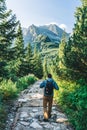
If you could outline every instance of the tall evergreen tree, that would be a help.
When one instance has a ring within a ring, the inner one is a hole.
[[[38,44],[35,44],[34,49],[34,57],[38,54],[37,45]]]
[[[13,51],[11,47],[14,39],[16,36],[16,28],[18,24],[18,21],[17,23],[15,15],[12,15],[12,11],[11,10],[7,11],[6,7],[5,0],[0,0],[0,75],[1,77],[5,77],[6,76],[6,72],[5,69],[6,71],[6,66],[9,60],[11,60],[13,57]]]
[[[15,58],[18,69],[17,70],[17,74],[18,76],[22,76],[25,75],[26,66],[25,65],[25,59],[24,61],[25,55],[24,42],[23,37],[22,30],[20,22],[18,28],[17,32],[17,36],[15,42]]]
[[[87,70],[87,4],[85,4],[85,2],[87,3],[85,0],[82,0],[82,6],[77,8],[75,15],[76,19],[76,22],[74,27],[72,36],[69,41],[69,42],[66,47],[66,49],[65,56],[66,56],[65,60],[67,68],[71,70],[70,71],[73,73],[74,77],[76,74],[76,77],[82,77],[86,78]]]
[[[58,60],[59,63],[58,64],[60,69],[63,68],[61,69],[65,68],[64,61],[64,57],[65,57],[64,53],[66,42],[67,41],[66,38],[65,32],[64,30],[63,35],[61,41],[59,45],[58,54],[58,58],[59,62]]]
[[[24,43],[22,31],[21,24],[19,24],[18,31],[17,30],[17,35],[15,43],[16,48],[15,46],[16,50],[16,54],[17,58],[18,58],[22,59],[24,56]]]
[[[87,0],[81,0],[81,1],[83,5],[83,6],[87,6]]]
[[[67,43],[67,39],[65,31],[64,31],[62,35],[61,41],[59,45],[58,52],[55,58],[56,59],[51,60],[52,62],[52,66],[51,64],[52,71],[51,69],[52,73],[55,73],[62,78],[64,78],[64,74],[66,70],[65,62],[64,58],[65,60],[65,53],[64,53],[65,51],[65,47]]]
[[[33,68],[32,67],[33,54],[31,44],[29,43],[26,48],[25,59],[26,66],[26,70],[27,74],[30,73],[32,73]]]
[[[32,73],[36,75],[38,78],[42,78],[43,74],[43,67],[41,57],[36,48],[36,47],[35,45],[34,52],[34,53],[32,61]]]
[[[47,62],[47,58],[45,56],[43,63],[43,75],[45,79],[46,79],[48,72]]]
[[[13,41],[16,36],[16,29],[15,29],[18,23],[17,21],[16,23],[16,19],[15,15],[12,15],[12,11],[11,10],[7,11],[5,3],[5,0],[1,0],[3,1],[0,1],[0,17],[1,15],[0,20],[0,55],[2,59],[3,59],[3,58],[7,60],[8,58],[8,53],[10,53],[6,50],[10,49],[10,45],[11,46]]]
[[[32,50],[32,49],[30,42],[26,48],[26,59],[29,63],[33,55]]]

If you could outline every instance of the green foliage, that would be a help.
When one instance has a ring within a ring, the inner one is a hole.
[[[66,44],[66,39],[67,39],[64,31],[60,44],[59,43],[58,56],[59,60],[58,58],[59,64],[58,68],[59,66],[60,69],[63,68],[61,69],[65,68],[65,62],[64,61],[65,57],[64,53]]]
[[[87,6],[87,0],[81,0],[81,1],[83,5],[83,6]]]
[[[67,81],[63,81],[59,80],[58,82],[60,89],[60,91],[59,92],[55,92],[55,98],[58,103],[61,107],[61,109],[65,111],[67,114],[71,123],[72,123],[74,128],[77,130],[86,130],[87,128],[87,117],[86,119],[87,111],[87,82],[86,84],[85,80],[82,79],[76,82]]]
[[[75,76],[76,74],[75,80],[77,76],[77,80],[79,78],[85,78],[86,80],[87,66],[87,50],[86,52],[87,48],[87,7],[86,5],[78,8],[77,9],[75,15],[76,19],[76,23],[73,30],[73,33],[70,39],[69,40],[68,44],[66,45],[64,53],[65,55],[65,59],[64,59],[66,67],[70,70],[70,73],[72,70],[72,74],[73,72]],[[73,75],[72,78],[74,78]]]
[[[51,42],[50,38],[47,36],[43,35],[39,35],[36,40],[36,41],[43,42]]]
[[[24,73],[24,71],[26,67],[26,65],[24,61],[25,55],[24,43],[22,31],[21,24],[19,24],[17,32],[17,36],[16,37],[14,47],[15,45],[15,60],[19,62],[20,63],[16,65],[18,65],[16,69],[16,71],[17,69],[16,74],[18,77],[26,75],[26,70]]]
[[[16,81],[16,85],[19,91],[26,89],[29,85],[34,83],[37,79],[32,73],[31,75],[29,75],[19,78],[17,82]]]
[[[75,111],[74,113],[70,114],[70,118],[72,115],[73,118],[71,120],[76,129],[77,130],[86,130],[87,128],[87,117],[86,119],[87,111],[87,83],[84,82],[84,80],[81,80],[76,83],[79,84],[79,88],[75,89],[75,91],[70,94],[68,98],[69,102],[71,102],[71,107],[73,112],[74,110],[73,108],[75,108]]]
[[[6,70],[8,70],[8,74],[7,79],[9,79],[9,77],[12,81],[16,81],[17,79],[17,74],[19,70],[19,67],[21,63],[19,59],[15,59],[17,60],[13,60],[9,61],[6,67]]]
[[[46,78],[48,73],[47,62],[47,58],[45,56],[43,63],[43,76],[45,80]]]
[[[33,55],[32,50],[31,44],[29,42],[26,48],[26,59],[29,63]]]
[[[21,24],[19,24],[17,32],[17,36],[15,40],[15,49],[16,53],[15,56],[16,58],[20,58],[20,59],[24,57],[24,43],[22,31]]]
[[[41,79],[43,76],[43,68],[42,61],[40,53],[39,54],[35,45],[34,52],[34,56],[32,57],[31,66],[32,66],[31,71],[35,76]]]
[[[23,72],[21,76],[24,76],[30,74],[28,73],[33,73],[32,69],[32,65],[33,53],[32,48],[30,43],[28,43],[27,47],[25,49],[25,57],[21,67],[20,73],[22,70]]]
[[[5,109],[3,105],[2,107],[0,104],[0,130],[3,130],[5,128],[6,122],[6,118],[7,114]]]
[[[1,108],[3,98],[3,94],[1,90],[0,92],[0,106]]]
[[[8,70],[6,70],[7,63],[4,61],[0,61],[0,80],[3,80],[1,79],[7,77],[8,73]]]
[[[34,75],[29,75],[24,77],[23,77],[17,80],[19,81],[15,82],[15,83],[10,80],[4,80],[1,82],[0,83],[0,130],[6,129],[5,128],[6,120],[8,112],[7,114],[7,110],[8,111],[5,104],[7,104],[5,103],[9,101],[7,100],[14,100],[12,99],[17,97],[19,92],[22,90],[26,89],[29,85],[34,83],[37,79]]]
[[[51,49],[49,50],[57,48],[59,47],[59,44],[58,43],[50,42],[41,42],[41,43],[39,47],[41,51],[48,51],[46,50]]]
[[[5,0],[1,0],[3,1],[0,1],[0,44],[2,51],[0,49],[0,52],[1,54],[4,50],[6,53],[7,50],[6,49],[11,45],[13,40],[16,36],[16,31],[15,30],[18,23],[17,21],[16,23],[16,19],[15,15],[12,15],[12,11],[11,10],[7,11],[6,4],[5,5]],[[2,57],[3,59],[3,55],[4,57],[7,53],[4,55],[3,53]]]
[[[15,84],[10,80],[3,80],[0,84],[0,92],[2,93],[3,97],[3,99],[7,99],[12,98],[16,96],[17,96],[17,91],[16,84]]]
[[[16,28],[18,24],[18,21],[17,23],[15,15],[12,15],[12,11],[11,10],[7,11],[6,4],[5,5],[5,0],[1,0],[0,3],[0,78],[4,78],[7,77],[8,70],[6,70],[7,64],[7,63],[10,59],[11,61],[13,57],[13,50],[11,50],[11,49],[13,42],[13,41],[16,36]]]
[[[60,88],[59,92],[55,92],[55,98],[58,104],[59,105],[60,105],[62,110],[64,110],[67,114],[71,123],[73,124],[74,129],[79,130],[86,130],[87,128],[87,116],[86,118],[87,112],[87,50],[86,52],[87,48],[87,5],[85,0],[82,0],[82,7],[77,8],[75,15],[76,19],[76,23],[74,27],[72,35],[66,45],[64,40],[59,46],[59,50],[57,58],[55,62],[53,62],[52,69],[53,78],[54,76],[57,83],[58,80],[58,84]],[[57,78],[53,75],[56,73],[58,75]],[[61,61],[61,65],[60,63]]]

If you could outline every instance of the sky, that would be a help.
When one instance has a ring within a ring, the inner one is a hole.
[[[74,14],[76,10],[76,7],[79,7],[81,5],[80,0],[6,0],[6,3],[7,9],[11,9],[14,15],[15,14],[17,18],[17,20],[20,20],[21,26],[24,27],[28,28],[29,26],[33,24],[37,26],[43,25],[47,25],[51,23],[52,24],[56,24],[60,27],[64,29],[68,32],[71,33],[74,26],[75,20]]]

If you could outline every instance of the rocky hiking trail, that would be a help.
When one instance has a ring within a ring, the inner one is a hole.
[[[33,85],[29,86],[29,88],[21,92],[21,93],[16,101],[15,101],[10,113],[8,115],[8,119],[6,123],[6,127],[5,130],[73,130],[73,128],[71,127],[65,114],[60,111],[55,103],[53,103],[52,112],[52,116],[49,120],[48,122],[44,122],[43,119],[43,89],[40,89],[39,86],[42,81],[40,80],[36,82]]]

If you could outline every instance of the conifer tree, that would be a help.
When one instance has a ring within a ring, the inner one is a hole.
[[[25,59],[26,66],[26,70],[27,74],[30,73],[32,73],[33,67],[32,69],[32,64],[33,54],[31,44],[29,43],[26,48]]]
[[[13,56],[13,51],[15,50],[12,50],[12,45],[13,41],[16,36],[16,28],[18,24],[18,21],[17,23],[15,15],[12,15],[12,11],[11,10],[7,11],[6,4],[5,5],[5,0],[0,0],[0,76],[2,77],[6,77],[6,71],[7,73],[6,69],[7,71],[6,67],[9,61],[12,60]]]
[[[66,38],[65,32],[64,30],[63,35],[61,41],[59,45],[58,54],[58,58],[59,62],[58,60],[59,63],[58,64],[60,69],[63,68],[61,69],[65,68],[64,63],[64,57],[65,57],[64,53],[66,42],[67,41]]]
[[[87,0],[81,0],[81,1],[83,5],[83,6],[87,6]]]
[[[43,75],[46,80],[46,78],[48,73],[47,64],[47,58],[45,56],[43,63]]]
[[[37,45],[38,44],[35,44],[34,49],[34,57],[38,54]]]
[[[42,78],[43,74],[43,67],[41,57],[36,48],[36,47],[35,45],[34,52],[34,53],[32,61],[32,73],[36,75],[38,78]]]
[[[22,31],[21,25],[20,22],[18,28],[17,32],[17,36],[15,42],[15,56],[16,60],[15,58],[18,69],[17,67],[17,75],[20,76],[26,75],[25,74],[25,69],[26,71],[25,64],[25,60],[24,62],[25,54],[24,43]]]
[[[26,60],[29,62],[31,59],[33,55],[32,50],[32,49],[30,42],[26,48]]]
[[[16,50],[16,54],[17,58],[18,58],[22,59],[24,56],[24,43],[22,31],[21,24],[19,24],[18,28],[17,35],[15,43],[16,48],[15,46]]]
[[[82,0],[82,6],[77,8],[75,15],[76,19],[76,21],[73,31],[73,33],[69,41],[69,42],[66,47],[65,56],[66,57],[65,60],[67,68],[70,69],[70,70],[75,77],[76,74],[76,77],[82,77],[86,78],[87,70],[87,6],[86,2],[87,4],[86,0]]]
[[[7,60],[8,59],[8,55],[9,51],[6,50],[9,50],[15,37],[16,37],[16,30],[15,29],[18,23],[17,21],[16,23],[16,19],[15,15],[12,15],[12,11],[11,10],[7,11],[5,3],[5,0],[1,0],[3,1],[0,1],[0,17],[1,15],[0,20],[0,54],[2,55],[0,55],[2,58],[3,60],[3,58]]]

